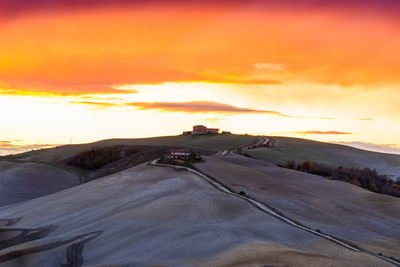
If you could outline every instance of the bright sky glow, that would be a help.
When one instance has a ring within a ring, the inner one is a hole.
[[[11,153],[33,148],[32,144],[58,144],[87,142],[116,137],[140,137],[178,134],[199,123],[240,133],[294,136],[334,142],[362,142],[399,147],[400,117],[400,51],[399,5],[391,1],[382,1],[378,4],[367,1],[280,1],[222,1],[218,4],[207,1],[186,1],[172,6],[166,1],[150,1],[145,5],[132,1],[73,1],[66,5],[60,0],[50,4],[38,4],[34,1],[22,0],[20,4],[0,4],[0,125],[0,154]]]

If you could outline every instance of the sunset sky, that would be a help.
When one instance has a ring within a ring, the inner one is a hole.
[[[241,133],[292,136],[332,142],[347,142],[390,149],[394,153],[400,144],[400,0],[338,0],[206,1],[152,0],[146,1],[108,0],[0,0],[0,155],[51,145],[89,142],[108,138],[128,138],[177,134],[191,128],[194,123]]]

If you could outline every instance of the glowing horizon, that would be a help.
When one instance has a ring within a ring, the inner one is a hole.
[[[238,133],[292,136],[330,142],[359,142],[400,147],[400,141],[397,134],[400,129],[400,51],[399,4],[393,1],[300,1],[207,1],[151,1],[147,2],[122,0],[114,1],[43,1],[22,0],[11,3],[0,3],[0,107],[1,115],[0,148],[12,149],[12,143],[18,146],[37,144],[67,144],[72,137],[75,144],[117,137],[140,137],[178,134],[196,124],[204,124]]]

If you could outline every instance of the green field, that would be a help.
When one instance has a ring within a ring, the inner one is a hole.
[[[309,160],[310,161],[326,164],[332,166],[341,166],[349,168],[370,168],[375,169],[382,174],[387,174],[400,175],[400,155],[386,154],[367,151],[341,145],[326,143],[303,139],[283,137],[271,137],[277,141],[274,148],[260,148],[246,151],[248,154],[258,159],[269,161],[278,164],[284,164],[289,160],[293,160],[299,163]]]
[[[91,149],[92,147],[101,146],[128,145],[162,146],[185,147],[197,149],[201,149],[211,151],[216,151],[228,149],[233,149],[250,144],[256,140],[256,137],[248,135],[221,134],[219,135],[185,136],[170,136],[147,138],[125,139],[110,139],[88,144],[70,145],[66,145],[54,148],[31,151],[13,156],[10,158],[32,162],[51,162],[65,160],[75,155],[80,152]]]

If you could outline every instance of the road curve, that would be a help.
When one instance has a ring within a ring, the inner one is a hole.
[[[149,163],[153,166],[168,167],[173,168],[181,170],[186,170],[195,174],[199,176],[204,180],[222,192],[230,194],[240,198],[250,203],[260,210],[273,216],[288,224],[321,237],[331,241],[337,244],[353,251],[370,255],[379,258],[392,264],[396,266],[400,266],[400,261],[379,254],[373,253],[363,249],[357,247],[347,242],[333,236],[326,234],[303,225],[279,213],[273,208],[269,207],[265,204],[246,196],[238,194],[228,187],[224,185],[216,179],[206,175],[198,171],[191,168],[186,167],[167,164],[162,164],[158,163],[159,158],[154,160]]]
[[[261,147],[270,147],[268,148],[274,147],[275,141],[275,140],[266,136],[256,136],[257,140],[254,142],[252,144],[241,147],[242,150],[246,150],[253,149]]]

